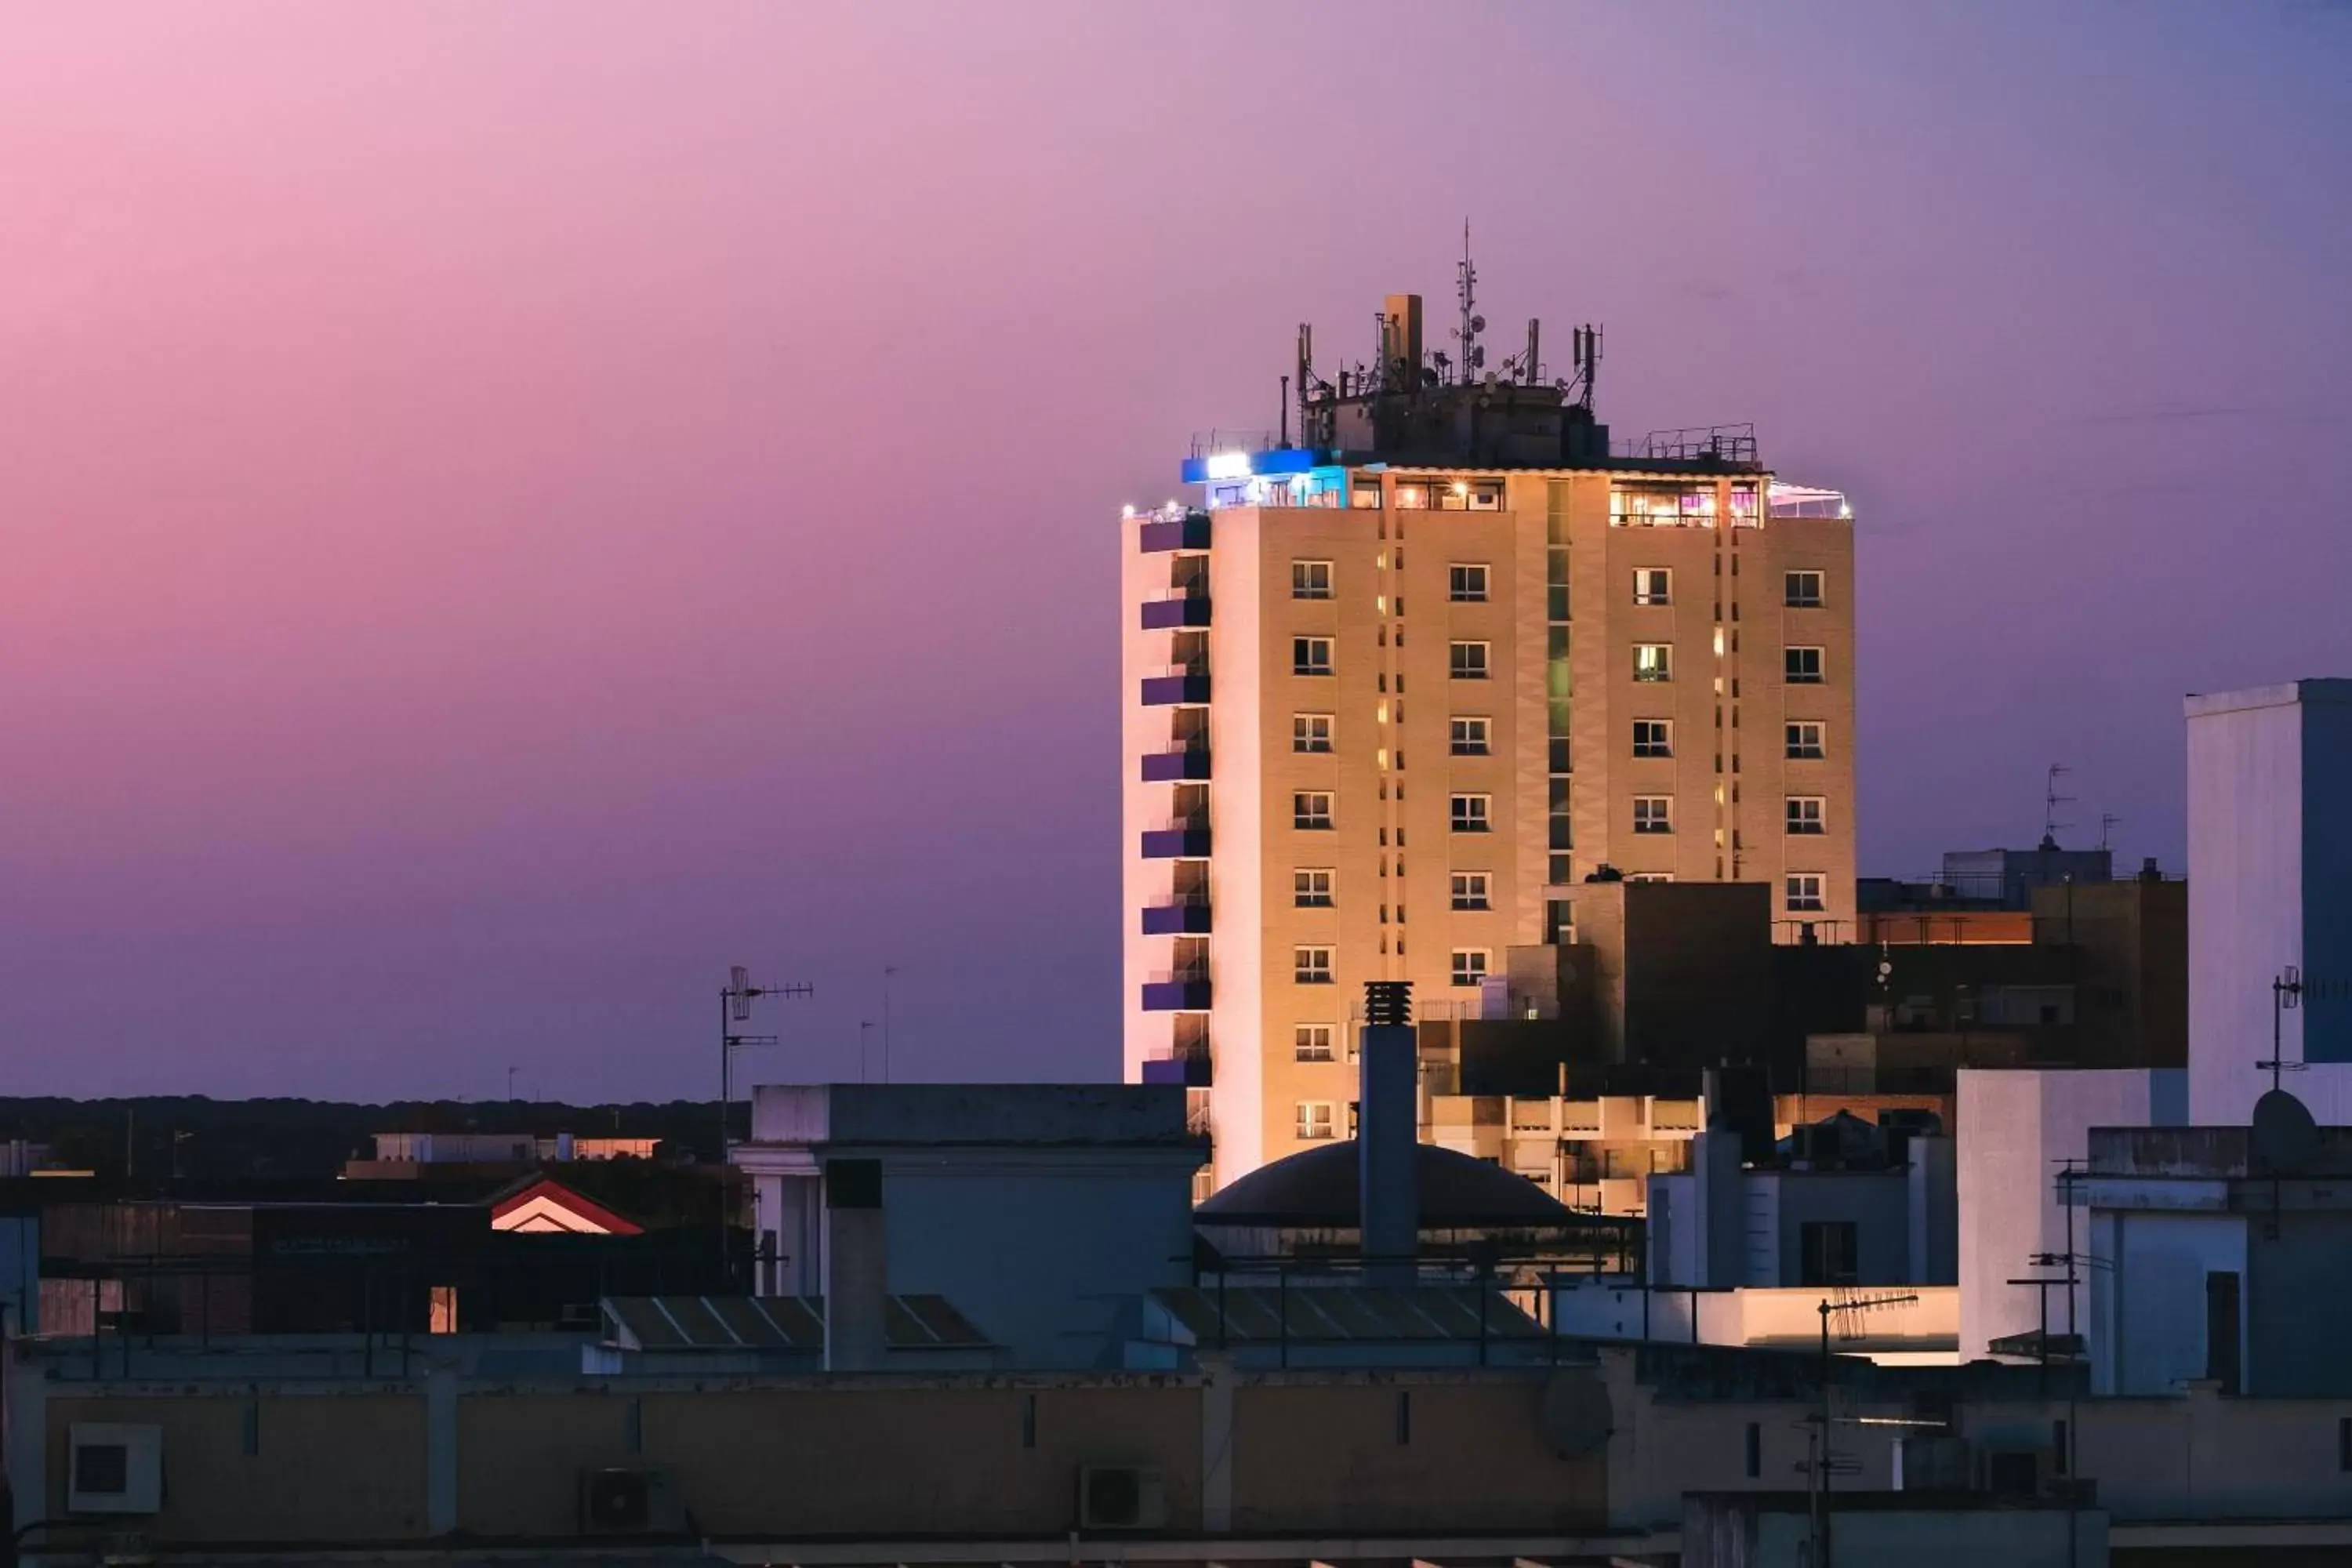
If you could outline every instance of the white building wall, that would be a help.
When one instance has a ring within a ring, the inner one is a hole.
[[[2253,1064],[2272,1054],[2272,980],[2284,965],[2300,963],[2303,951],[2303,715],[2296,685],[2187,698],[2189,934],[2189,1060],[2192,1123],[2200,1125],[2243,1124],[2270,1079]],[[2291,1013],[2284,1018],[2285,1056],[2302,1059],[2300,1018]],[[2298,1079],[2297,1095],[2333,1099],[2332,1086]],[[2339,1120],[2312,1102],[2322,1123]]]
[[[1210,1102],[1215,1134],[1212,1175],[1219,1187],[1265,1163],[1268,1116],[1280,1110],[1266,1104],[1266,994],[1269,968],[1290,962],[1290,952],[1267,951],[1269,865],[1266,847],[1270,800],[1265,777],[1265,699],[1267,648],[1263,514],[1258,508],[1233,508],[1214,513],[1215,544],[1211,555],[1212,631],[1210,727],[1212,755],[1210,880],[1213,929],[1209,943],[1213,992],[1209,1027],[1213,1074]]]
[[[1142,630],[1139,605],[1166,592],[1169,556],[1141,552],[1139,521],[1130,516],[1120,522],[1121,590],[1118,607],[1121,654],[1119,682],[1122,740],[1118,758],[1121,816],[1122,1031],[1125,1081],[1140,1081],[1142,1061],[1166,1051],[1173,1033],[1168,1019],[1144,1012],[1140,991],[1155,965],[1165,968],[1170,939],[1142,936],[1139,910],[1168,889],[1168,871],[1141,857],[1140,833],[1166,816],[1172,792],[1170,784],[1143,783],[1139,772],[1141,756],[1164,746],[1169,727],[1164,710],[1148,709],[1139,700],[1140,679],[1163,662],[1171,634]]]
[[[1961,1352],[1964,1357],[1982,1356],[1990,1340],[2035,1330],[2041,1322],[2035,1290],[2006,1282],[2044,1272],[2029,1265],[2032,1253],[2066,1251],[2067,1224],[2055,1183],[2062,1159],[2085,1157],[2089,1128],[2150,1126],[2179,1120],[2180,1069],[1964,1069],[1958,1074],[1957,1169]],[[2067,1304],[2063,1289],[2050,1291],[2052,1329],[2063,1332]],[[2086,1210],[2076,1210],[2075,1252],[2089,1252]],[[2087,1288],[2077,1285],[2077,1326],[2088,1306]]]

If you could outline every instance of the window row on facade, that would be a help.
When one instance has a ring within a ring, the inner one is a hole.
[[[1335,596],[1336,563],[1326,559],[1295,559],[1291,564],[1292,598],[1304,601],[1329,600]],[[1491,568],[1485,563],[1451,563],[1448,567],[1448,601],[1452,603],[1486,603],[1491,600]],[[1825,573],[1817,569],[1791,569],[1783,572],[1783,608],[1814,609],[1825,607]],[[1673,568],[1648,566],[1633,568],[1632,603],[1638,606],[1671,606],[1675,602]],[[1383,604],[1383,610],[1402,616],[1404,612],[1401,595],[1392,605]]]
[[[1335,984],[1331,946],[1307,944],[1294,947],[1294,983],[1303,985]],[[1480,948],[1457,948],[1450,951],[1449,976],[1452,985],[1466,988],[1478,986],[1488,977],[1491,950]]]
[[[1491,719],[1479,715],[1454,715],[1449,720],[1449,755],[1468,757],[1492,755]],[[1294,714],[1293,752],[1303,754],[1327,754],[1335,752],[1336,716],[1328,713],[1303,712]],[[1632,755],[1638,759],[1671,759],[1675,754],[1675,721],[1668,719],[1636,719],[1632,721]],[[1784,754],[1788,760],[1822,760],[1826,757],[1824,722],[1820,721],[1791,721],[1784,723]],[[1401,751],[1395,762],[1400,770],[1403,765]]]
[[[1449,795],[1449,827],[1453,833],[1475,834],[1492,831],[1492,795],[1485,793],[1454,793]],[[1305,831],[1330,831],[1336,828],[1333,791],[1297,791],[1293,793],[1293,828]],[[1673,833],[1674,796],[1660,795],[1642,795],[1632,797],[1632,831],[1637,835],[1664,835]],[[1784,828],[1791,837],[1825,835],[1825,797],[1815,795],[1790,795],[1785,798]]]
[[[1480,912],[1492,910],[1492,873],[1481,870],[1457,870],[1450,873],[1450,908],[1456,912]],[[1294,869],[1294,907],[1304,909],[1325,909],[1336,907],[1334,869],[1326,868],[1298,868]],[[1399,923],[1403,921],[1403,904],[1396,905]]]

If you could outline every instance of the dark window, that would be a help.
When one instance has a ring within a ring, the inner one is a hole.
[[[1803,1222],[1800,1227],[1801,1253],[1801,1286],[1822,1287],[1855,1284],[1858,1280],[1857,1226],[1852,1221]]]
[[[2063,1477],[2068,1473],[2068,1444],[2069,1433],[2067,1421],[2062,1418],[2053,1421],[2053,1473]]]
[[[1992,1452],[1987,1456],[1988,1490],[2008,1496],[2032,1496],[2037,1489],[2037,1467],[2035,1454],[2031,1449],[2011,1449]]]
[[[2240,1392],[2240,1275],[2234,1271],[2211,1271],[2206,1275],[2206,1326],[2207,1346],[2206,1377],[2220,1383],[2222,1393],[2234,1395]]]
[[[1761,1474],[1761,1424],[1751,1422],[1745,1426],[1745,1474],[1748,1479],[1759,1479]]]
[[[121,1444],[85,1444],[75,1447],[73,1489],[81,1493],[96,1495],[121,1495],[128,1491],[128,1447]]]

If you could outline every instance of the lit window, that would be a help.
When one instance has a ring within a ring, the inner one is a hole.
[[[1301,1061],[1330,1061],[1334,1059],[1333,1027],[1330,1024],[1301,1024],[1295,1026],[1294,1037],[1295,1059]]]
[[[1294,715],[1293,752],[1307,753],[1328,753],[1333,751],[1333,715],[1302,713]]]
[[[1458,679],[1485,679],[1488,678],[1490,645],[1482,641],[1458,641],[1449,644],[1449,667],[1451,678]]]
[[[1612,526],[1715,526],[1716,495],[1712,484],[1696,487],[1670,481],[1630,481],[1612,487],[1610,499],[1610,520]]]
[[[1793,836],[1818,836],[1825,833],[1825,826],[1822,796],[1789,796],[1786,803],[1786,832]]]
[[[1633,574],[1633,603],[1638,605],[1668,605],[1672,603],[1671,584],[1671,569],[1645,567],[1635,569]]]
[[[1823,574],[1817,570],[1806,571],[1790,571],[1784,574],[1784,604],[1786,607],[1807,608],[1822,607],[1823,601]]]
[[[1378,510],[1381,504],[1381,489],[1378,480],[1359,479],[1353,482],[1350,492],[1350,507],[1359,510]]]
[[[1334,872],[1328,868],[1298,868],[1294,871],[1294,907],[1306,908],[1328,908],[1333,906],[1332,880]]]
[[[1486,978],[1489,954],[1486,950],[1454,950],[1451,955],[1451,976],[1454,986],[1476,987]]]
[[[1633,679],[1638,681],[1652,682],[1664,682],[1672,680],[1672,648],[1670,645],[1635,645],[1633,651]]]
[[[1784,666],[1784,679],[1789,684],[1818,684],[1823,681],[1822,649],[1817,647],[1801,647],[1791,646],[1785,648]]]
[[[1328,792],[1298,792],[1294,794],[1294,826],[1300,829],[1328,830],[1332,828],[1332,795]]]
[[[1489,874],[1483,871],[1455,871],[1451,874],[1452,887],[1452,906],[1454,910],[1469,911],[1490,910]]]
[[[1672,833],[1672,802],[1669,796],[1636,796],[1633,802],[1633,831],[1638,835],[1660,835]]]
[[[1487,511],[1501,510],[1505,486],[1499,481],[1480,481],[1468,486],[1468,510],[1475,511]]]
[[[1633,754],[1638,758],[1668,758],[1673,754],[1671,721],[1662,720],[1637,720],[1633,721]]]
[[[1490,754],[1490,720],[1481,716],[1454,716],[1451,721],[1451,753],[1461,756],[1481,756]]]
[[[1826,909],[1823,893],[1824,878],[1818,873],[1793,873],[1785,878],[1786,908],[1792,912],[1819,912]]]
[[[1299,675],[1328,676],[1332,673],[1332,643],[1329,637],[1294,637],[1294,673]]]
[[[1294,978],[1296,983],[1303,984],[1332,984],[1331,949],[1327,946],[1301,946],[1294,950]]]
[[[1332,1101],[1299,1101],[1297,1106],[1297,1137],[1302,1141],[1328,1141],[1336,1137],[1335,1107]]]
[[[1459,833],[1481,833],[1489,831],[1491,796],[1483,794],[1472,795],[1458,794],[1451,796],[1451,830]]]
[[[1449,568],[1449,600],[1457,603],[1486,603],[1489,596],[1489,568],[1484,564],[1454,563]]]
[[[1326,561],[1297,560],[1293,562],[1293,595],[1295,599],[1308,600],[1328,599],[1332,597],[1332,563]]]
[[[1670,883],[1675,880],[1674,874],[1667,872],[1646,872],[1643,873],[1628,873],[1623,879],[1630,883]]]
[[[1825,758],[1824,726],[1821,721],[1792,721],[1785,724],[1786,757],[1791,760],[1820,760]]]
[[[1394,487],[1394,507],[1399,510],[1428,510],[1433,506],[1432,496],[1433,486],[1427,480],[1399,480]]]

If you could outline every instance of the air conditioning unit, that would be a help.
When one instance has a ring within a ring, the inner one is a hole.
[[[1160,1470],[1128,1467],[1081,1467],[1078,1476],[1078,1512],[1081,1530],[1157,1530],[1166,1527],[1167,1511],[1164,1479]]]
[[[641,1467],[615,1467],[584,1469],[580,1476],[580,1527],[583,1533],[596,1535],[677,1534],[684,1530],[684,1514],[668,1471]]]
[[[160,1511],[163,1494],[162,1427],[150,1425],[74,1423],[69,1427],[68,1511],[77,1514],[151,1515]]]

